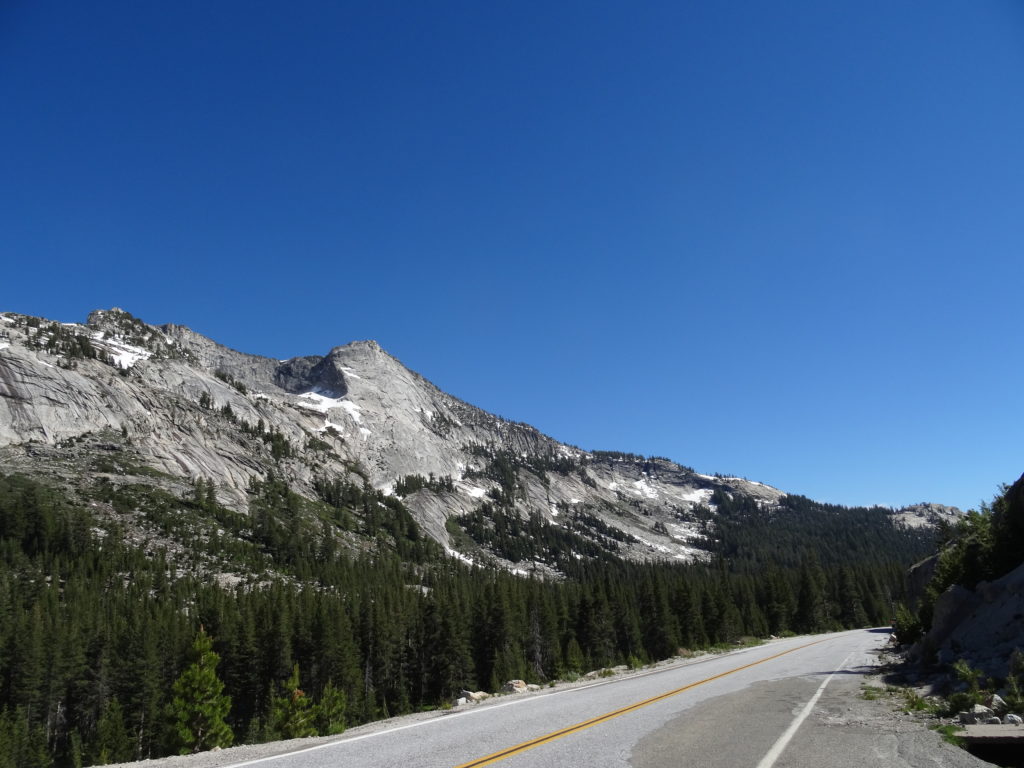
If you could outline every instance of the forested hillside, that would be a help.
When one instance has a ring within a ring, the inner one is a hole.
[[[545,579],[468,565],[450,557],[421,531],[401,501],[364,486],[322,481],[318,499],[303,498],[275,478],[251,484],[249,517],[219,505],[213,486],[200,482],[178,495],[154,481],[115,485],[101,478],[76,493],[21,476],[0,476],[0,767],[89,765],[156,756],[224,744],[339,731],[347,725],[448,703],[463,688],[493,690],[512,677],[542,684],[620,662],[633,665],[748,637],[888,623],[891,599],[902,598],[902,571],[931,547],[930,532],[895,527],[882,510],[849,510],[789,497],[775,510],[717,497],[719,525],[707,527],[709,563],[636,563],[578,553],[560,558],[566,578]],[[536,519],[524,542],[552,542],[567,531]],[[198,720],[212,725],[201,738],[187,725]],[[152,535],[140,539],[140,519]]]

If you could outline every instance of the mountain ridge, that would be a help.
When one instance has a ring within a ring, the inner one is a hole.
[[[327,353],[279,360],[234,350],[179,324],[152,326],[117,308],[93,311],[84,325],[60,323],[13,313],[0,313],[0,445],[0,466],[15,467],[30,464],[23,452],[34,442],[55,446],[91,433],[118,432],[147,467],[183,481],[210,480],[224,503],[241,512],[248,511],[248,490],[254,481],[280,475],[304,496],[315,498],[317,483],[330,478],[366,484],[389,495],[404,487],[403,501],[426,534],[453,553],[458,547],[451,523],[488,507],[527,521],[536,515],[542,524],[570,528],[627,559],[690,560],[703,557],[716,493],[748,498],[759,508],[771,510],[788,494],[770,486],[740,478],[701,474],[670,460],[583,449],[556,441],[528,424],[502,419],[446,393],[369,339],[336,346]],[[890,512],[894,522],[930,525],[957,512],[927,504]],[[461,556],[496,555],[491,550]]]

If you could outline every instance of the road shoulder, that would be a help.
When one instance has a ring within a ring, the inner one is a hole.
[[[892,699],[869,699],[864,696],[865,685],[884,687],[878,676],[861,669],[836,674],[775,765],[797,768],[991,768],[989,764],[946,742],[920,719],[897,710]],[[757,683],[742,691],[702,702],[636,743],[630,762],[632,768],[658,768],[679,763],[679,755],[701,755],[707,768],[724,768],[738,764],[757,765],[817,690],[823,678],[812,676]]]

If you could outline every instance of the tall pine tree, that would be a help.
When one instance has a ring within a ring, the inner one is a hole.
[[[173,685],[173,699],[169,708],[175,725],[173,738],[180,754],[195,753],[213,748],[230,746],[233,740],[233,733],[224,719],[231,707],[231,698],[223,693],[224,685],[215,673],[220,657],[213,651],[211,638],[201,629],[192,646],[190,655],[191,663]]]

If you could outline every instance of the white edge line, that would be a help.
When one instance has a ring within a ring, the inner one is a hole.
[[[837,673],[842,670],[853,655],[855,651],[847,656],[835,671],[830,674],[821,684],[815,693],[787,729],[779,738],[755,768],[771,768],[782,753],[801,725],[811,713],[815,705],[820,698],[828,684]]]

